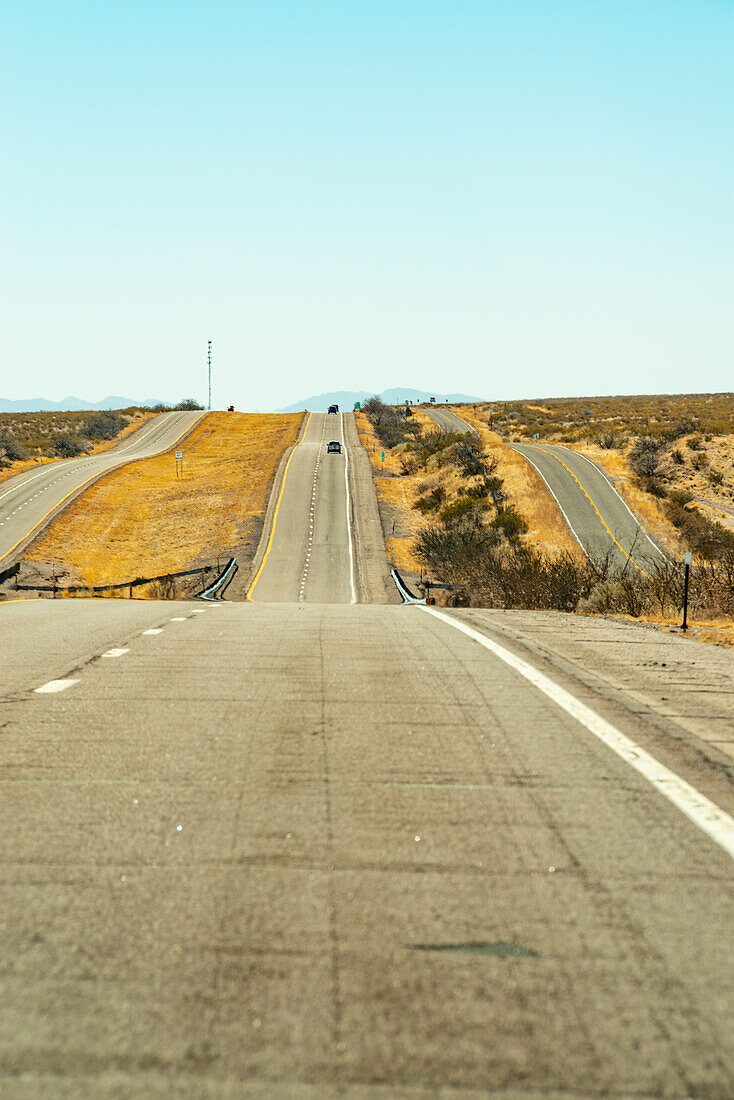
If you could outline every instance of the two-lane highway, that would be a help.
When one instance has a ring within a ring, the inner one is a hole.
[[[447,434],[455,433],[458,434],[464,434],[469,433],[475,435],[477,434],[475,429],[463,420],[454,412],[450,409],[442,407],[426,405],[421,407],[421,411],[427,414],[436,424],[442,433]]]
[[[311,414],[300,440],[289,457],[264,543],[247,597],[254,602],[295,602],[328,603],[385,602],[388,567],[375,501],[375,491],[368,465],[358,464],[363,455],[352,414],[315,414]],[[360,553],[355,535],[355,515],[359,515],[360,542],[371,547],[368,555]],[[328,442],[337,440],[342,446],[341,453],[327,452]]]
[[[602,559],[608,555],[614,565],[620,568],[632,568],[644,572],[665,560],[665,555],[649,536],[602,470],[587,458],[567,447],[545,444],[513,444],[513,448],[534,466],[557,501],[572,532],[586,553],[593,559]]]
[[[32,469],[0,483],[0,569],[12,563],[31,539],[73,498],[99,476],[125,463],[154,456],[172,448],[201,419],[204,413],[175,411],[157,416],[120,444],[101,454],[47,464],[38,469]]]
[[[728,1100],[734,1095],[734,823],[732,661],[727,653],[638,626],[570,615],[392,606],[378,602],[386,552],[374,539],[374,489],[351,415],[311,418],[276,485],[249,603],[46,600],[0,604],[0,719],[0,1096],[12,1100],[243,1096],[563,1100],[610,1097]],[[342,437],[348,456],[325,453],[327,440]]]
[[[603,471],[586,457],[566,447],[547,444],[516,443],[510,445],[536,469],[561,512],[575,539],[590,558],[600,561],[607,557],[614,567],[638,570],[643,573],[666,559],[663,552],[650,537]],[[424,410],[445,434],[476,431],[451,409],[425,406]]]

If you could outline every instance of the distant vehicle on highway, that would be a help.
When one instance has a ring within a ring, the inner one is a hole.
[[[333,404],[328,407],[328,413],[331,414],[336,414],[339,412],[339,408],[338,404]]]
[[[340,441],[330,441],[327,445],[327,453],[341,453],[342,449]]]

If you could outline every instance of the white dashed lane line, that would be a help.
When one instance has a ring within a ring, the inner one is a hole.
[[[52,680],[38,688],[34,689],[35,693],[55,693],[60,692],[70,687],[79,682],[78,679],[69,678],[65,679]]]
[[[75,678],[64,678],[50,681],[34,690],[35,693],[48,694],[62,692],[80,681]],[[102,658],[118,658],[130,652],[129,647],[117,647],[100,654]],[[163,632],[163,628],[150,628],[142,632],[143,635],[157,635]],[[186,621],[187,616],[172,617],[169,621],[176,622]],[[191,614],[203,614],[207,609],[192,609]]]

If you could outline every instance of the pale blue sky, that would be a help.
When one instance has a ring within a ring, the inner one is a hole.
[[[400,385],[483,394],[490,398],[734,389],[732,310],[734,283],[734,5],[728,0],[434,2],[268,2],[42,2],[3,7],[0,17],[3,258],[0,292],[0,397],[205,396],[205,341],[215,341],[214,405],[267,409],[322,391]]]

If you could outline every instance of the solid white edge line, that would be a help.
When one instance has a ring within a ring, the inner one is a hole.
[[[573,536],[578,543],[585,555],[589,558],[589,554],[575,530],[558,498],[543,473],[530,456],[519,450],[516,445],[512,445],[512,449],[521,454],[531,465],[536,471],[543,481],[556,502]]]
[[[663,559],[668,560],[662,549],[658,546],[644,528],[639,519],[635,516],[630,507],[613,484],[604,470],[598,465],[582,453],[558,444],[545,444],[548,446],[555,446],[571,453],[583,459],[588,463],[601,475],[626,509],[642,533]]]
[[[351,503],[348,474],[349,464],[348,447],[346,442],[344,426],[344,414],[342,410],[340,414],[341,420],[341,434],[344,442],[345,460],[346,513],[348,541],[350,564],[351,604],[357,603],[357,597],[355,585],[355,578],[353,544],[352,534],[351,513]]]
[[[32,481],[46,473],[48,469],[44,468],[22,482],[15,485],[0,495],[0,500],[18,490],[23,489]],[[47,466],[53,464],[44,464]]]
[[[64,690],[79,682],[78,679],[67,678],[50,681],[34,690],[35,693],[56,693]]]
[[[658,761],[614,726],[527,662],[465,623],[431,607],[423,606],[422,610],[441,620],[480,644],[521,675],[612,750],[633,768],[730,856],[734,859],[734,819],[700,792]]]

